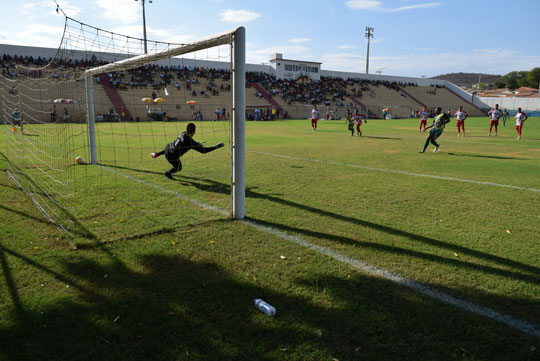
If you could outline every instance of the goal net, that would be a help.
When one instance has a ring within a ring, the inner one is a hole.
[[[99,29],[66,17],[64,36],[55,57],[47,59],[39,55],[8,58],[8,69],[0,78],[0,97],[4,127],[3,151],[8,161],[8,175],[31,199],[45,217],[69,234],[84,234],[105,241],[163,232],[196,223],[224,217],[244,218],[245,29],[240,28],[186,44],[177,44],[153,41],[147,41],[148,54],[144,54],[144,41]],[[163,173],[172,167],[164,156],[153,158],[150,153],[158,153],[185,131],[188,123],[196,124],[196,132],[193,138],[207,148],[222,142],[225,147],[203,154],[191,149],[181,157],[182,170],[169,179]]]

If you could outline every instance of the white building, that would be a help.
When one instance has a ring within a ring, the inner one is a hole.
[[[320,73],[322,63],[318,62],[302,61],[298,60],[284,59],[282,53],[276,53],[270,60],[271,66],[277,79],[287,79],[292,80],[296,79],[300,76],[307,76],[313,80],[317,81],[320,80]]]

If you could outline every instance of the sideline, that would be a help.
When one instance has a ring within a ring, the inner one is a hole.
[[[246,149],[246,152],[288,159],[306,161],[325,164],[364,169],[368,170],[405,175],[428,178],[443,180],[454,181],[476,184],[493,186],[533,192],[540,192],[540,189],[528,187],[522,187],[518,186],[479,181],[457,178],[425,174],[403,171],[386,169],[343,163],[319,160],[317,159],[304,158],[278,154],[265,152],[254,151]]]
[[[475,314],[486,317],[505,324],[513,328],[533,336],[540,337],[540,326],[505,314],[500,313],[490,308],[481,306],[471,302],[457,298],[448,293],[442,292],[401,276],[342,254],[331,249],[314,244],[296,236],[291,235],[271,227],[267,227],[247,218],[240,221],[258,230],[278,237],[332,258],[338,261],[345,263],[358,270],[364,273],[387,280],[408,288],[416,292],[429,297],[457,307]],[[190,198],[185,195],[158,185],[145,181],[102,165],[98,165],[103,169],[153,188],[172,194],[184,200],[192,203],[206,210],[210,210],[229,217],[229,212],[220,208],[206,204],[197,200]]]

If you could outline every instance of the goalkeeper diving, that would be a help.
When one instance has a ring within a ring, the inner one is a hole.
[[[204,154],[215,150],[225,146],[223,142],[211,147],[205,147],[200,143],[196,142],[192,137],[195,135],[196,129],[196,125],[190,122],[187,126],[186,131],[181,133],[175,140],[165,146],[163,151],[155,153],[151,153],[152,158],[156,158],[164,154],[167,160],[172,166],[172,168],[163,174],[168,178],[173,180],[172,174],[182,170],[182,164],[179,158],[188,151],[192,149]]]

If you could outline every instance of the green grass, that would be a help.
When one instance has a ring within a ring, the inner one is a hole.
[[[206,155],[188,153],[183,159],[184,169],[174,182],[161,175],[169,166],[163,158],[149,159],[148,154],[173,139],[184,123],[98,124],[100,146],[116,146],[100,153],[100,163],[131,178],[92,166],[74,166],[76,217],[90,234],[68,240],[79,248],[73,251],[65,235],[44,220],[28,198],[9,181],[5,172],[0,173],[0,215],[3,220],[0,230],[0,360],[510,360],[538,360],[539,339],[505,325],[415,293],[382,278],[370,276],[331,258],[192,203],[190,198],[226,210],[230,207],[229,155],[225,148]],[[540,324],[539,210],[540,192],[417,176],[403,172],[540,189],[540,118],[529,118],[519,142],[512,123],[500,128],[499,137],[487,137],[488,118],[467,119],[467,136],[458,138],[454,121],[439,139],[441,152],[418,154],[427,134],[417,132],[418,120],[370,120],[362,127],[365,137],[351,137],[344,121],[320,121],[318,132],[312,132],[308,120],[246,123],[246,213],[250,220],[464,299],[529,322]],[[277,308],[277,316],[271,319],[253,307],[252,298],[263,298]],[[227,131],[201,132],[194,138],[212,143],[227,139]],[[1,159],[0,168],[6,170],[6,160]],[[117,136],[126,130],[130,137]]]

